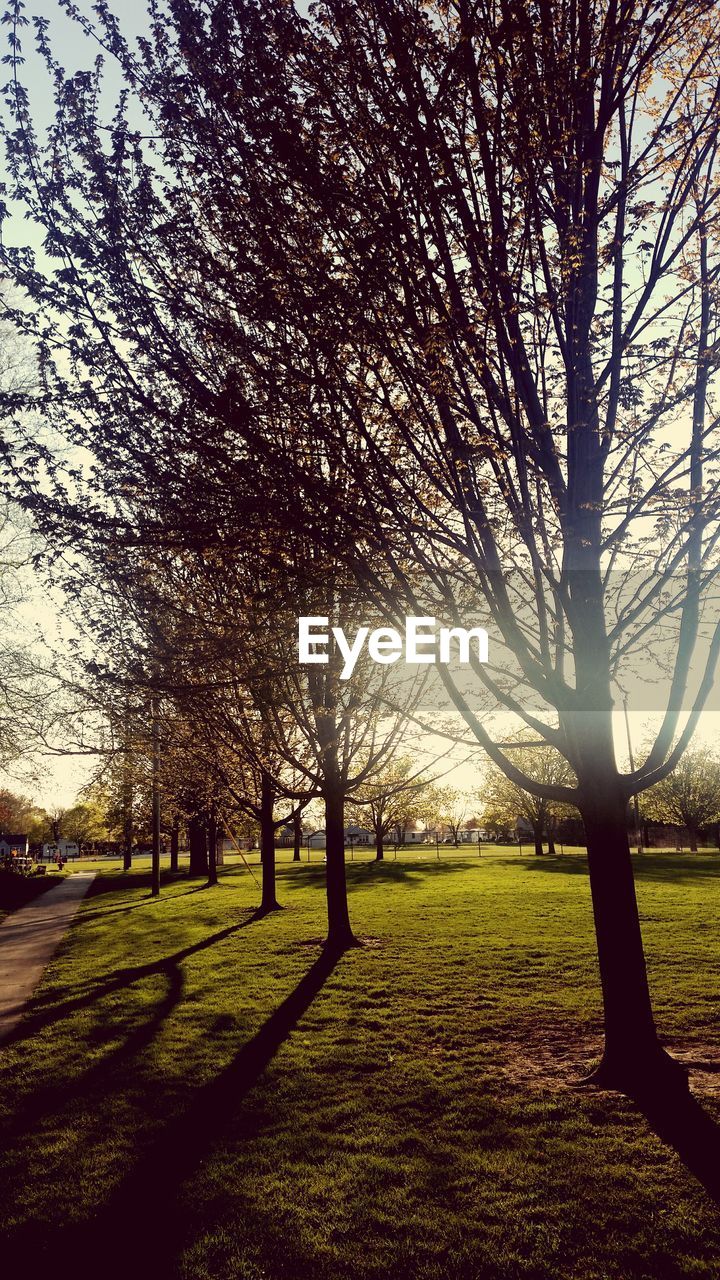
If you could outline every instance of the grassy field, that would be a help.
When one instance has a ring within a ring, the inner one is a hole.
[[[324,897],[322,864],[281,865],[278,880],[284,911],[256,919],[257,890],[246,870],[231,865],[215,890],[181,876],[150,900],[146,872],[101,871],[17,1036],[0,1050],[3,1270],[7,1276],[177,1276],[189,1280],[451,1280],[486,1277],[507,1280],[653,1280],[720,1275],[720,1225],[713,1200],[629,1100],[571,1087],[600,1050],[600,1010],[587,878],[582,858],[522,859],[484,853],[482,858],[402,858],[379,867],[356,857],[349,869],[353,925],[365,944],[332,965],[323,958]],[[657,855],[638,859],[639,891],[657,1019],[666,1042],[690,1065],[712,1142],[718,1115],[718,859]]]

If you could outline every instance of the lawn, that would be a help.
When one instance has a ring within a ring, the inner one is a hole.
[[[3,1272],[10,1277],[175,1276],[190,1280],[451,1280],[486,1277],[507,1280],[663,1280],[720,1275],[720,1225],[712,1199],[632,1103],[616,1095],[579,1091],[571,1086],[600,1050],[600,1006],[584,860],[495,857],[489,851],[481,858],[403,859],[376,866],[356,856],[349,868],[353,925],[365,944],[331,965],[320,951],[324,925],[323,866],[281,864],[278,879],[283,911],[258,920],[256,886],[242,866],[229,866],[214,890],[183,877],[164,884],[160,900],[149,899],[147,872],[101,871],[17,1036],[0,1051],[0,1094],[3,1159]],[[666,1040],[692,1067],[706,1117],[717,1118],[718,962],[718,859],[647,854],[637,862],[641,907],[658,1022]]]

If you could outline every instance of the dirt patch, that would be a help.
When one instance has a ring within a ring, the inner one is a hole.
[[[533,1020],[502,1036],[497,1043],[497,1064],[503,1074],[512,1084],[526,1088],[551,1089],[564,1089],[574,1085],[588,1074],[602,1053],[602,1027],[590,1028],[559,1022],[543,1023]]]
[[[504,1077],[518,1087],[543,1090],[563,1090],[574,1086],[591,1071],[600,1059],[603,1043],[602,1026],[580,1026],[562,1022],[544,1023],[534,1021],[517,1027],[497,1041],[497,1064]],[[698,1095],[720,1097],[720,1046],[682,1039],[663,1039],[664,1046],[689,1072],[691,1090]]]
[[[692,1042],[668,1040],[665,1045],[669,1052],[688,1069],[692,1093],[700,1095],[720,1097],[720,1051],[718,1046]]]

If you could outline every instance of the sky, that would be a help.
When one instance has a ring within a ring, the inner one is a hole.
[[[22,763],[8,774],[5,783],[28,793],[38,802],[50,807],[71,805],[78,790],[91,775],[95,762],[79,756],[57,757],[47,756],[30,770]],[[56,2],[35,3],[29,0],[26,13],[49,19],[51,41],[58,60],[70,71],[90,67],[98,51],[93,41],[80,35],[76,24],[65,16]],[[27,583],[27,597],[17,617],[18,629],[28,634],[39,633],[62,644],[62,632],[57,623],[62,602],[49,599],[44,585],[37,579]],[[41,61],[33,51],[31,34],[26,30],[23,36],[25,63],[21,73],[29,89],[39,125],[49,120],[52,105],[46,74]],[[436,768],[445,771],[453,758],[460,762],[443,781],[471,793],[477,791],[480,766],[477,757],[467,760],[468,750],[459,747]],[[636,692],[630,700],[629,722],[635,755],[658,719],[657,711]],[[145,5],[143,0],[124,0],[115,7],[122,16],[123,30],[129,33],[141,32],[145,25]],[[620,764],[627,763],[627,732],[622,707],[619,702],[614,721]],[[699,737],[707,741],[716,740],[720,719],[720,711],[707,712]],[[448,745],[441,739],[426,735],[421,748],[428,759],[441,755]],[[109,91],[113,96],[121,84],[118,73],[108,64],[107,75]],[[16,233],[25,238],[29,231],[24,224]],[[84,0],[80,8],[89,14],[92,6]],[[501,737],[503,724],[497,725]]]
[[[95,759],[76,755],[41,755],[30,761],[21,760],[4,772],[0,771],[0,785],[26,794],[35,802],[48,808],[67,807],[73,803],[79,789],[88,782],[97,763]],[[57,644],[62,651],[67,637],[58,623],[63,601],[49,596],[45,582],[28,571],[22,578],[23,603],[14,610],[9,639],[32,645],[41,662],[47,659],[40,636],[50,645]],[[29,0],[26,9],[27,18],[35,16],[49,19],[53,51],[59,62],[70,72],[90,68],[98,52],[96,43],[85,37],[52,0],[35,3]],[[49,84],[44,66],[34,49],[31,29],[27,28],[21,34],[24,60],[20,75],[29,90],[35,122],[39,128],[51,120],[52,104]],[[123,0],[117,10],[122,13],[124,30],[135,33],[145,26],[145,5],[143,0]],[[31,243],[37,250],[41,243],[41,234],[29,224],[18,219],[5,226],[5,240]],[[110,91],[113,95],[120,86],[121,79],[108,63],[107,76]],[[92,6],[84,1],[77,7],[89,15]],[[60,752],[66,745],[60,736],[55,745]],[[8,30],[2,27],[1,40]]]

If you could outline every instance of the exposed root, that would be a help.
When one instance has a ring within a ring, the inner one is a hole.
[[[630,1080],[613,1071],[603,1057],[603,1032],[600,1023],[580,1025],[561,1021],[551,1022],[528,1019],[504,1036],[498,1035],[496,1046],[496,1061],[505,1078],[514,1085],[522,1088],[563,1091],[569,1088],[613,1089],[622,1092],[635,1091],[635,1097],[643,1094],[643,1073],[658,1075],[657,1064],[647,1064]],[[717,1046],[693,1041],[670,1040],[666,1042],[667,1053],[662,1051],[660,1072],[661,1088],[682,1094],[688,1090],[688,1078],[695,1094],[720,1097],[720,1051]]]
[[[689,1089],[688,1072],[684,1066],[659,1045],[645,1054],[618,1059],[605,1053],[598,1065],[585,1078],[578,1082],[580,1086],[621,1092],[639,1101],[647,1102],[672,1096],[688,1095]]]

